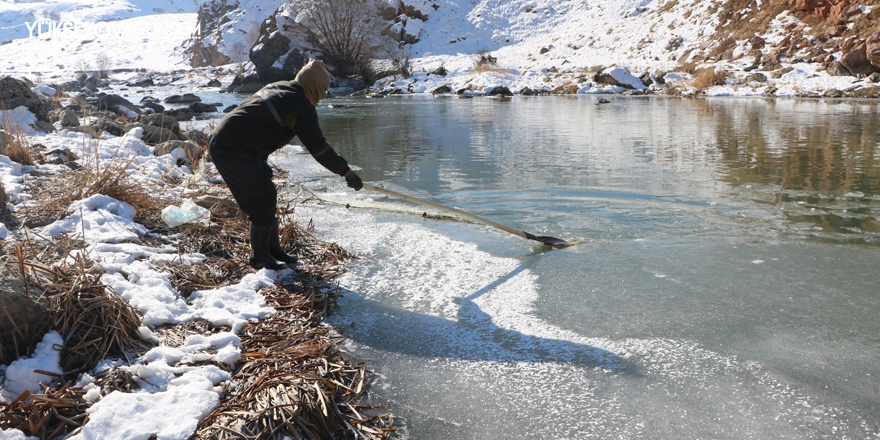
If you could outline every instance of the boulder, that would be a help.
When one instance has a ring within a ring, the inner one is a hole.
[[[186,107],[176,109],[166,110],[163,113],[164,115],[173,117],[179,121],[191,121],[194,116],[192,110]]]
[[[225,113],[228,113],[237,108],[237,104],[233,104],[223,109],[224,114]]]
[[[74,111],[69,109],[65,109],[60,113],[59,118],[62,127],[75,127],[80,125],[79,119]]]
[[[602,68],[595,74],[594,79],[595,83],[619,86],[628,89],[641,89],[645,88],[644,83],[637,77],[631,74],[626,67],[613,66],[612,67]]]
[[[183,95],[172,95],[166,98],[163,102],[168,103],[183,103],[200,102],[201,98],[194,94],[190,93],[187,93]]]
[[[153,79],[148,77],[149,78],[145,78],[132,82],[127,82],[126,85],[130,87],[142,87],[140,88],[149,87],[153,87],[155,84]]]
[[[207,104],[199,102],[193,102],[189,107],[193,113],[215,113],[218,111],[217,107],[211,104]]]
[[[222,85],[220,81],[216,79],[212,79],[205,85],[208,87],[221,87]]]
[[[446,94],[452,92],[451,88],[447,85],[442,85],[444,86],[440,86],[433,91],[432,90],[432,94]]]
[[[831,62],[826,69],[829,75],[834,76],[851,76],[850,72],[847,68],[843,66],[841,62],[836,60]]]
[[[160,156],[172,153],[175,149],[182,148],[184,153],[178,159],[178,164],[183,163],[187,165],[199,161],[206,151],[205,147],[193,141],[172,140],[161,143],[155,146],[153,153],[156,156]]]
[[[487,92],[487,96],[513,96],[513,94],[508,87],[504,86],[498,86],[493,88]]]
[[[0,79],[0,107],[7,109],[14,109],[22,105],[32,112],[36,114],[40,103],[39,96],[23,81],[7,76]]]
[[[869,62],[875,67],[880,68],[880,31],[873,33],[868,36],[865,43],[866,47],[866,56]]]
[[[140,118],[140,122],[146,125],[163,128],[167,128],[177,135],[180,133],[180,126],[178,120],[173,116],[163,113],[152,114],[146,115]]]
[[[294,79],[298,71],[308,60],[308,56],[298,48],[292,46],[291,39],[278,30],[277,16],[273,15],[262,23],[260,27],[260,37],[257,42],[249,51],[249,58],[253,65],[260,80],[265,84],[278,81]],[[285,24],[285,30],[289,27],[301,26],[295,22],[291,21]]]
[[[199,145],[203,146],[207,146],[210,137],[208,133],[200,130],[193,130],[186,132],[186,137],[188,137],[190,141],[194,142]]]
[[[123,125],[118,123],[112,119],[103,117],[94,121],[91,125],[99,134],[105,131],[115,136],[122,136],[124,133],[123,129]]]
[[[252,74],[247,75],[237,75],[226,89],[227,92],[232,93],[253,93],[261,89],[263,85],[258,75]]]
[[[98,110],[103,110],[110,111],[118,115],[133,118],[143,114],[141,109],[126,99],[118,95],[112,94],[100,96],[97,102]]]
[[[157,145],[170,140],[180,140],[180,138],[167,128],[157,127],[140,123],[127,124],[122,130],[126,133],[135,128],[143,128],[143,134],[141,138],[145,143],[152,146]]]
[[[880,72],[880,68],[871,64],[867,55],[867,45],[863,43],[856,46],[850,51],[841,56],[840,60],[840,64],[844,66],[852,75],[857,76],[862,75],[866,76],[876,72]]]

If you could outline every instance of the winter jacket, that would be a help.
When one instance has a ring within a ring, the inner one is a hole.
[[[263,158],[286,145],[296,136],[316,160],[323,166],[335,174],[343,175],[350,170],[345,159],[337,154],[326,141],[319,125],[317,112],[303,88],[294,81],[282,81],[267,85],[222,118],[220,122],[213,132],[216,142],[227,148],[241,149]]]

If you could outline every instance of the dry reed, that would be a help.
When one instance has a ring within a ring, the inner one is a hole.
[[[723,70],[717,70],[714,68],[711,67],[707,68],[696,70],[694,77],[691,84],[698,89],[705,89],[712,86],[725,84],[728,76],[727,72]]]

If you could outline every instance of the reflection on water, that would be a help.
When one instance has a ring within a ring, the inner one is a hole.
[[[378,100],[339,98],[319,110],[326,136],[350,161],[364,168],[362,175],[367,181],[391,181],[404,187],[437,195],[479,191],[575,191],[619,193],[713,203],[719,200],[731,200],[742,207],[733,215],[751,228],[764,217],[774,218],[767,225],[777,234],[875,245],[880,243],[880,137],[880,108],[874,102],[778,99],[711,99],[689,100],[654,97],[613,97],[610,104],[598,104],[598,97],[517,97],[512,100],[439,98],[412,96]]]

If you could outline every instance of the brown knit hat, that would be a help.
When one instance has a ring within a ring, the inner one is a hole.
[[[330,76],[325,67],[323,61],[319,60],[310,59],[300,70],[295,78],[295,82],[305,89],[315,104],[326,97],[326,91],[329,87],[331,82]]]

